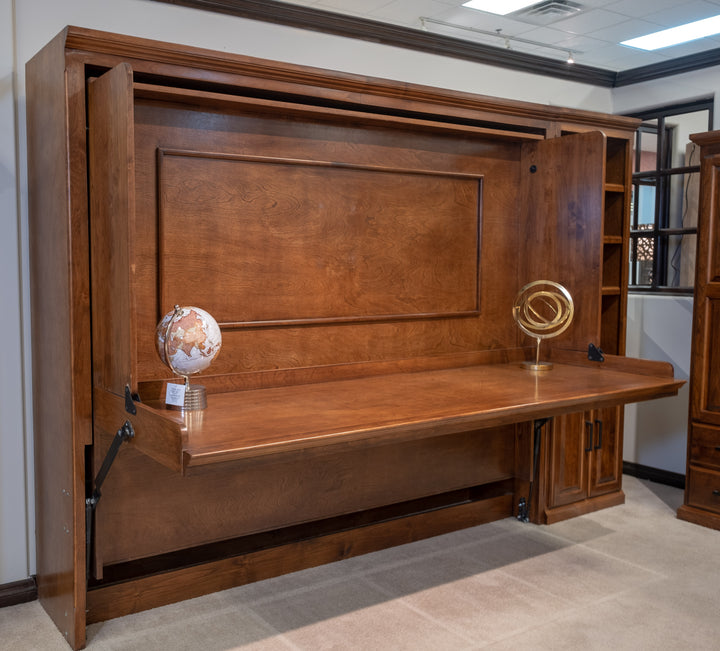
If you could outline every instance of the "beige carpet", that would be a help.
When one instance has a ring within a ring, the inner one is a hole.
[[[682,491],[625,477],[627,504],[551,526],[528,525],[509,519],[486,525],[91,626],[88,633],[89,650],[165,650],[294,649],[441,650],[445,649],[542,650],[689,650],[720,649],[720,532],[676,520],[675,510],[682,500]],[[64,650],[67,645],[37,602],[0,610],[0,650]]]

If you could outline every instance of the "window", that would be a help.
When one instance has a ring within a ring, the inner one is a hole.
[[[699,148],[689,140],[690,134],[712,130],[713,110],[712,98],[633,114],[644,121],[636,133],[630,238],[630,290],[687,293],[693,292],[700,166]]]

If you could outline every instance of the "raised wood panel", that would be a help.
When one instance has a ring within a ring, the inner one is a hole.
[[[688,468],[686,495],[686,504],[701,509],[706,509],[720,515],[720,472],[698,468],[692,466]]]
[[[622,429],[623,409],[619,407],[597,410],[593,415],[594,428],[593,435],[593,455],[591,459],[589,497],[620,490],[622,475],[622,454],[623,442]]]
[[[550,453],[550,468],[549,475],[552,479],[549,487],[547,507],[552,508],[580,501],[588,497],[588,452],[592,447],[592,421],[589,414],[576,412],[554,419],[552,426]]]
[[[700,219],[705,221],[702,228],[707,239],[703,246],[699,245],[697,260],[702,274],[702,282],[715,283],[720,282],[720,240],[717,223],[720,218],[720,154],[716,154],[703,162],[701,182],[703,186],[701,192],[705,194],[701,208],[706,214]],[[704,248],[706,252],[704,259],[701,255]]]
[[[720,428],[695,423],[691,423],[689,435],[689,453],[688,458],[690,463],[710,466],[716,470],[720,470]]]
[[[710,333],[717,333],[720,326],[720,299],[707,300],[706,325],[707,331],[705,361],[703,366],[700,390],[704,396],[702,407],[702,412],[710,412],[720,417],[720,374],[718,370],[720,363],[720,338]]]
[[[199,109],[141,98],[135,102],[136,218],[134,234],[138,375],[143,380],[157,380],[169,376],[154,350],[154,331],[158,318],[160,277],[158,273],[159,223],[166,219],[158,215],[157,151],[162,150],[210,152],[223,157],[213,164],[240,168],[273,169],[273,163],[250,164],[241,157],[309,161],[304,170],[319,171],[312,161],[332,161],[334,166],[322,170],[332,175],[353,175],[365,184],[365,191],[356,194],[368,208],[378,207],[375,179],[382,179],[383,200],[390,201],[393,211],[360,210],[369,218],[347,222],[338,242],[323,244],[327,253],[313,264],[329,264],[329,269],[302,269],[303,278],[324,282],[315,300],[314,316],[338,312],[357,320],[364,311],[373,318],[349,323],[289,323],[280,328],[254,327],[224,329],[223,348],[209,372],[220,376],[239,373],[416,358],[515,347],[518,336],[510,313],[518,282],[516,260],[521,234],[518,227],[519,144],[409,128],[393,130],[352,123],[324,122],[321,115],[288,121],[274,115],[260,116],[240,110]],[[370,268],[363,270],[348,247],[351,233],[386,236],[390,231],[401,236],[401,246],[384,251],[382,241],[362,246],[374,256],[375,271],[386,279],[403,275],[379,301],[353,287],[354,277],[377,292],[381,283]],[[286,316],[291,312],[269,292],[262,306],[261,291],[247,286],[247,278],[240,278],[242,292],[236,300],[232,291],[219,298],[241,310],[244,294],[254,301],[255,318]],[[424,196],[437,183],[454,193],[454,209],[434,201],[438,216],[423,208]],[[423,219],[419,230],[398,233],[411,217],[392,198],[402,196]],[[277,211],[272,219],[288,219],[275,239],[298,233],[297,218]],[[354,294],[359,307],[343,305],[338,291],[326,292],[330,280]],[[203,308],[203,292],[187,292],[184,299]],[[453,287],[437,273],[453,275],[464,286]],[[281,283],[281,273],[266,261],[265,265],[276,283]],[[456,314],[418,317],[425,309]],[[389,310],[414,316],[402,319],[386,316]],[[432,250],[438,253],[429,271],[425,267]],[[339,197],[329,197],[335,209],[343,209]],[[229,245],[241,225],[231,224],[233,236],[223,242]],[[294,272],[285,274],[287,283],[297,283]],[[261,265],[259,251],[247,252]],[[302,253],[292,251],[298,266]],[[448,251],[440,251],[438,243],[447,243]],[[252,272],[257,279],[262,271],[259,266]],[[478,264],[478,242],[483,252]],[[209,244],[213,234],[202,235]],[[457,317],[458,308],[469,313]],[[417,304],[412,294],[421,295]]]
[[[161,150],[158,157],[160,314],[177,305],[197,304],[212,313],[222,327],[262,327],[478,315],[479,249],[481,198],[479,177],[463,174],[280,158]]]
[[[356,511],[513,477],[515,434],[514,425],[504,427],[398,444],[378,445],[357,450],[323,453],[299,450],[295,458],[277,463],[226,463],[199,474],[185,477],[160,465],[129,447],[121,451],[103,488],[103,497],[97,511],[98,531],[96,542],[99,557],[104,564],[114,563]]]

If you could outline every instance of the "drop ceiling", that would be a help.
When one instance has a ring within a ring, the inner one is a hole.
[[[502,16],[463,7],[463,0],[155,0],[350,37],[372,41],[541,74],[606,86],[622,86],[720,64],[720,35],[648,52],[621,45],[624,40],[720,14],[720,0],[540,0],[529,9]],[[566,62],[571,55],[574,63]]]
[[[720,1],[701,0],[582,0],[539,2],[539,11],[522,11],[506,16],[499,16],[463,7],[463,0],[285,0],[289,3],[432,32],[455,38],[539,56],[565,61],[570,51],[577,63],[618,72],[720,48],[720,35],[652,52],[639,51],[620,45],[621,41],[674,26],[720,14]],[[479,32],[492,32],[492,36]]]

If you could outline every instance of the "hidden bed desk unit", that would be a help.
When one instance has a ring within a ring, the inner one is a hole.
[[[37,499],[37,580],[40,600],[74,649],[85,646],[85,624],[512,515],[544,524],[621,502],[622,403],[676,394],[679,387],[668,364],[623,358],[631,142],[636,120],[490,98],[68,27],[28,63],[27,80]],[[155,325],[174,304],[199,306],[211,313],[221,325],[224,349],[202,380],[209,392],[207,409],[195,413],[166,410],[162,397],[170,375],[155,351]],[[538,278],[561,282],[575,298],[575,321],[542,352],[555,363],[550,372],[532,373],[519,365],[535,351],[512,319],[513,300],[521,286]],[[604,361],[588,361],[589,343],[605,351]]]

